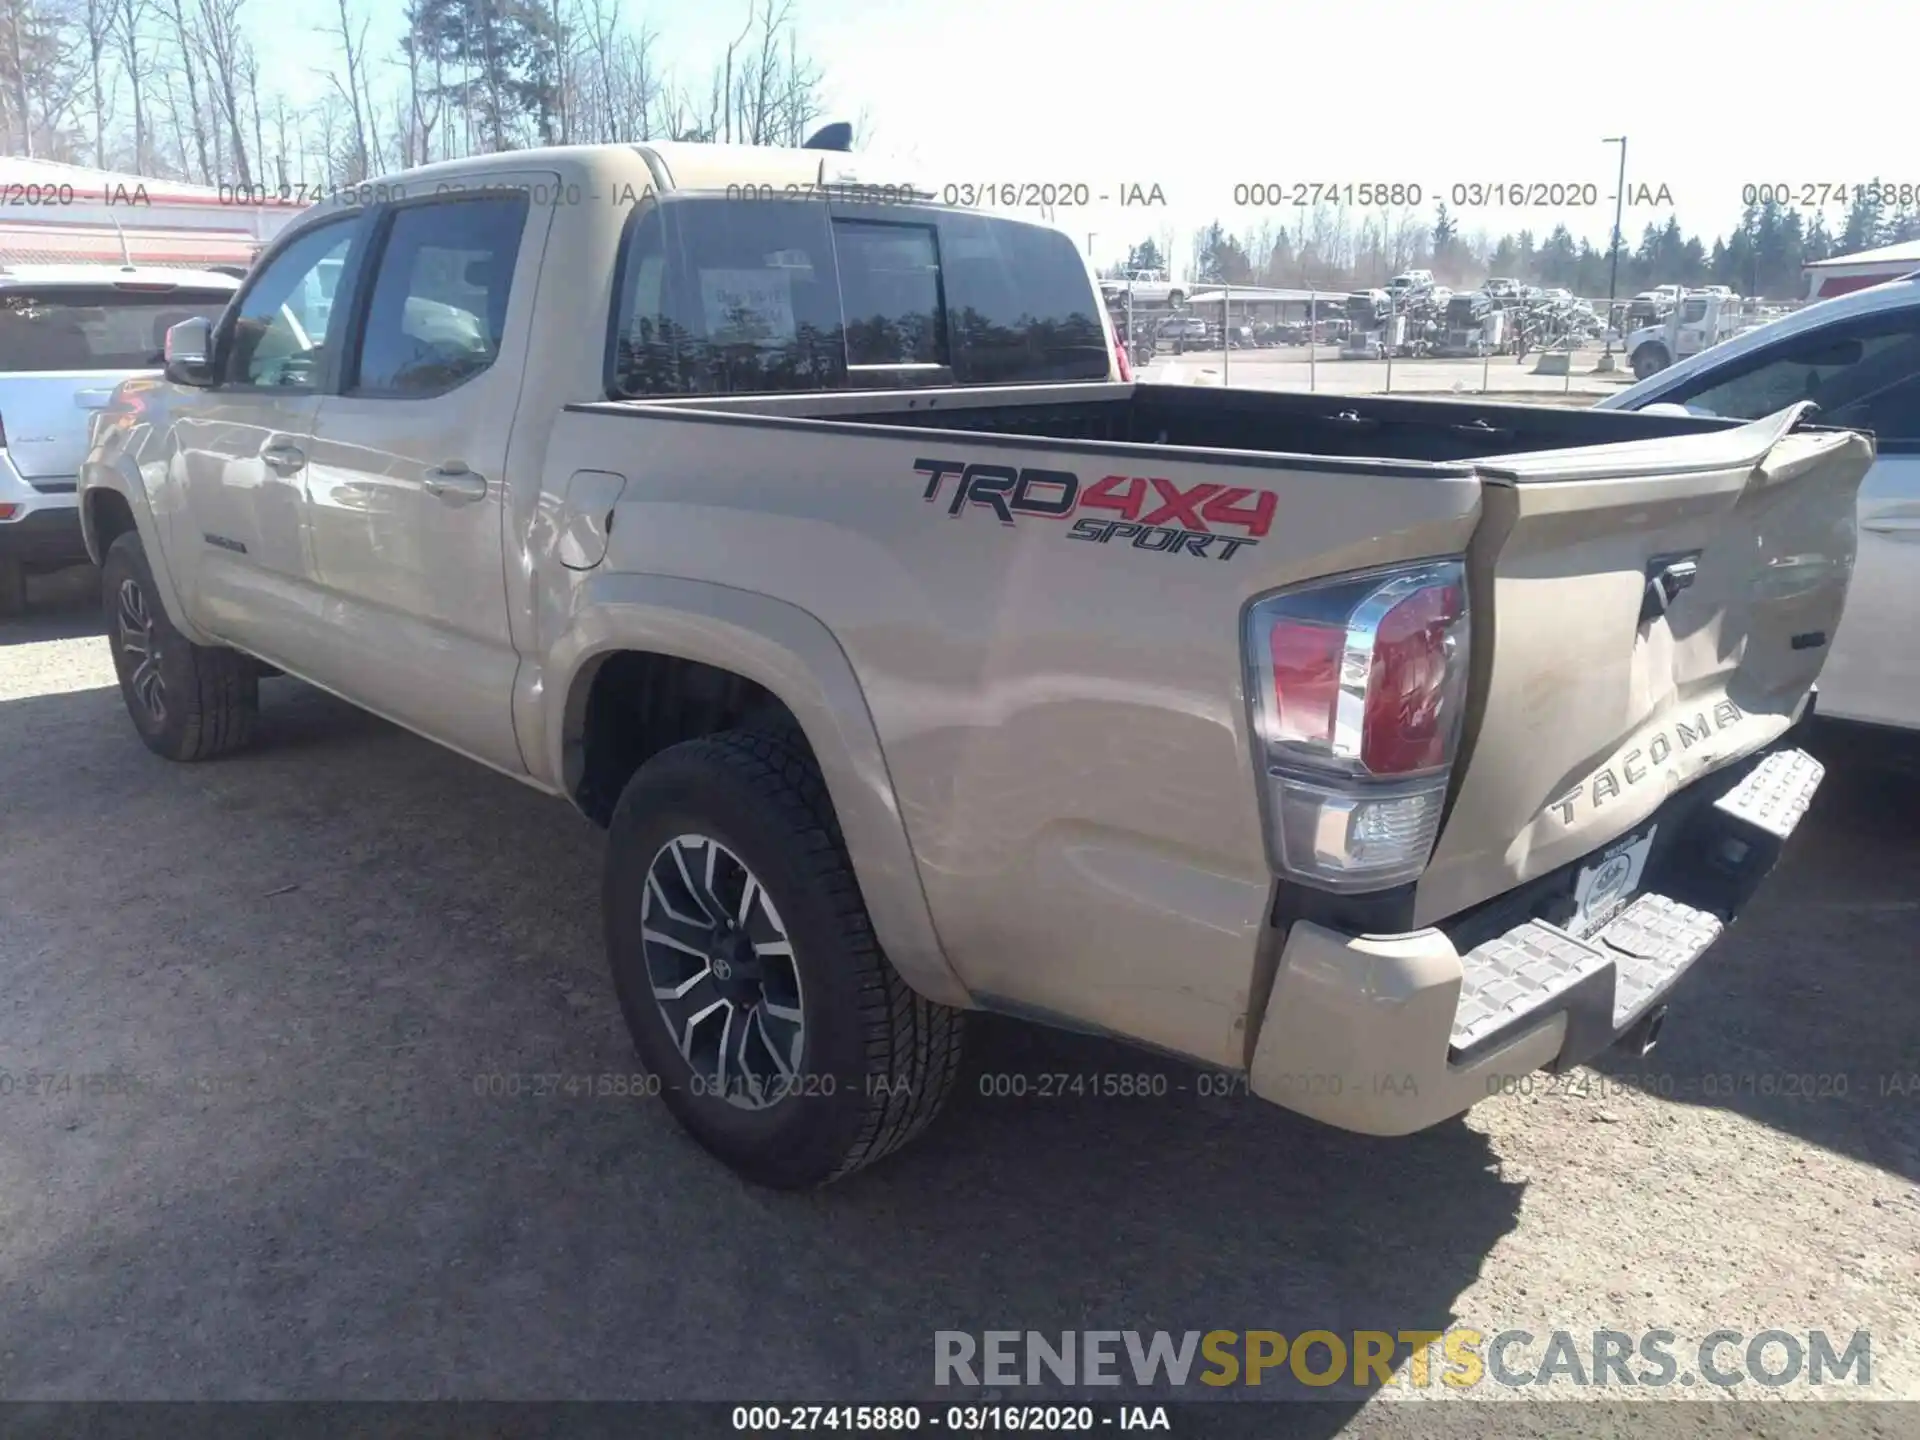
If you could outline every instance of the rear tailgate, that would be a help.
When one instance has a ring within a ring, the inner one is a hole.
[[[1857,432],[1795,429],[1808,407],[1799,406],[1744,426],[1657,441],[1498,457],[1481,465],[1484,514],[1468,555],[1476,604],[1473,697],[1451,808],[1416,897],[1416,921],[1434,924],[1630,834],[1675,791],[1771,743],[1800,716],[1842,612],[1854,554],[1855,493],[1873,460],[1873,442]]]
[[[0,425],[4,425],[5,444],[20,474],[30,481],[75,478],[88,449],[91,417],[108,404],[118,383],[139,371],[70,370],[57,372],[0,374]]]

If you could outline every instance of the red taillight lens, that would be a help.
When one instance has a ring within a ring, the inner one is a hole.
[[[1116,341],[1116,351],[1119,379],[1123,382],[1131,382],[1133,378],[1128,353],[1125,344]]]
[[[1376,626],[1362,725],[1361,760],[1374,775],[1404,775],[1434,768],[1448,762],[1453,735],[1452,720],[1465,667],[1451,664],[1466,612],[1464,587],[1457,584],[1430,584],[1392,606]]]
[[[1341,666],[1346,644],[1346,629],[1279,617],[1273,621],[1268,638],[1272,683],[1272,724],[1269,738],[1276,741],[1332,744],[1335,731],[1335,713],[1340,693]]]
[[[1324,581],[1265,598],[1249,609],[1246,639],[1256,734],[1268,797],[1269,847],[1277,869],[1306,883],[1342,892],[1376,889],[1418,878],[1437,838],[1466,697],[1470,616],[1464,569],[1458,561],[1439,561]]]

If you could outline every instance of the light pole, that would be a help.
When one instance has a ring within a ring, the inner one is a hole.
[[[1618,262],[1622,239],[1621,229],[1624,194],[1624,181],[1627,146],[1627,136],[1603,138],[1603,144],[1619,144],[1620,158],[1616,190],[1616,211],[1610,251],[1610,261],[1607,326],[1604,352],[1595,369],[1601,372],[1610,372],[1615,368],[1613,360],[1613,342],[1616,325],[1615,312]]]

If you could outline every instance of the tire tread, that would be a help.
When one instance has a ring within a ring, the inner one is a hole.
[[[114,540],[103,567],[103,597],[111,639],[114,607],[112,570],[123,561],[143,588],[156,626],[165,626],[167,644],[183,655],[190,682],[186,695],[168,694],[169,703],[179,706],[180,725],[171,738],[146,742],[170,759],[190,763],[218,758],[246,748],[252,741],[258,714],[258,680],[249,658],[227,647],[194,645],[178,632],[162,604],[138,534],[130,531]]]
[[[726,732],[691,743],[766,799],[805,844],[804,868],[818,893],[827,899],[840,925],[846,962],[858,967],[860,1022],[864,1031],[867,1069],[863,1087],[868,1103],[856,1138],[823,1184],[841,1179],[906,1145],[930,1125],[951,1093],[960,1072],[964,1046],[964,1013],[919,996],[889,963],[877,942],[823,777],[789,725]]]

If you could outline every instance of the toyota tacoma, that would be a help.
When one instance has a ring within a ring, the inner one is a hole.
[[[1743,908],[1807,806],[1821,769],[1795,742],[1848,590],[1856,494],[1873,441],[1790,408],[1754,421],[1132,383],[1085,260],[1051,227],[934,204],[927,188],[839,152],[646,143],[522,152],[413,170],[317,206],[276,239],[220,319],[171,331],[164,379],[131,382],[103,416],[82,479],[82,515],[128,712],[146,746],[176,762],[224,756],[253,737],[262,676],[300,677],[572,805],[606,831],[603,913],[610,974],[638,1053],[687,1131],[751,1180],[790,1189],[842,1177],[921,1132],[955,1080],[966,1013],[986,1009],[1114,1036],[1242,1075],[1251,1093],[1351,1131],[1402,1135],[1455,1115],[1511,1077],[1651,1040],[1673,985]]]

